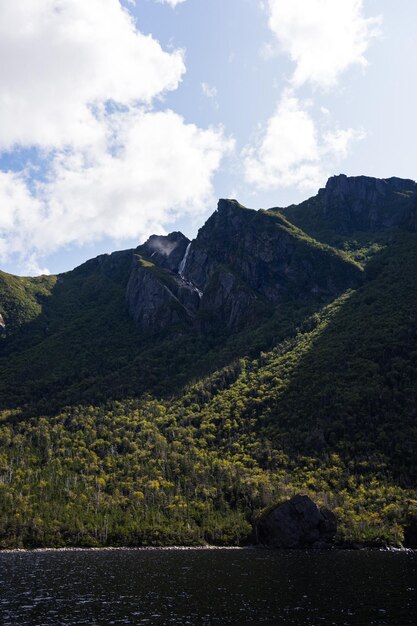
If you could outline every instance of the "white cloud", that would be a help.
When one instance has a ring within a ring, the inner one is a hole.
[[[379,33],[380,18],[366,18],[363,13],[363,0],[268,0],[267,5],[269,12],[269,26],[279,42],[283,51],[289,54],[296,67],[291,82],[296,87],[308,82],[324,87],[328,87],[336,83],[341,73],[352,65],[366,65],[365,53],[371,40]]]
[[[326,174],[332,173],[332,167],[337,160],[345,156],[352,141],[362,138],[363,134],[352,129],[331,131],[321,134],[309,111],[303,106],[291,90],[286,90],[275,112],[268,121],[266,127],[262,129],[257,140],[243,152],[246,182],[264,189],[279,187],[297,186],[307,189],[315,189],[320,186]]]
[[[201,82],[201,88],[204,95],[213,102],[214,106],[218,109],[219,107],[217,99],[218,93],[216,86],[212,86],[205,82]]]
[[[177,5],[182,3],[186,1],[184,0],[155,0],[159,3],[165,4],[169,4],[171,7],[175,8]]]
[[[211,86],[205,82],[201,82],[201,86],[203,94],[209,98],[214,99],[216,99],[217,95],[217,88],[213,86]]]
[[[348,129],[339,129],[327,132],[323,136],[323,147],[322,152],[324,155],[328,154],[331,156],[333,155],[339,159],[345,158],[348,154],[352,142],[366,138],[366,133],[361,130],[355,130],[350,128]]]
[[[37,217],[41,208],[41,204],[32,196],[27,186],[23,176],[12,172],[0,172],[0,250],[5,254],[7,250],[8,240],[11,233],[16,239],[12,244],[15,249],[20,251],[20,245],[17,232],[13,233],[16,222],[25,222],[25,228],[29,230],[36,227]]]
[[[98,153],[75,151],[57,154],[53,161],[47,182],[38,182],[32,193],[23,174],[0,173],[0,206],[6,207],[0,223],[0,259],[16,253],[23,257],[25,271],[32,272],[38,263],[38,258],[69,244],[82,244],[106,237],[120,239],[137,237],[138,241],[153,232],[164,232],[164,226],[180,214],[194,214],[204,210],[208,203],[212,202],[212,177],[226,151],[232,148],[233,142],[226,139],[221,129],[202,130],[191,124],[185,124],[183,119],[172,111],[158,112],[135,111],[128,113],[115,114],[108,122],[108,149]]]
[[[141,102],[148,103],[164,91],[176,89],[185,70],[182,51],[164,52],[156,40],[138,31],[129,12],[116,0],[16,0],[9,2],[2,0],[0,4],[0,58],[8,60],[0,65],[0,149],[10,149],[17,145],[31,145],[53,148],[67,144],[84,145],[102,140],[102,128],[93,111],[109,101],[128,106]]]
[[[309,110],[312,106],[311,102],[301,103],[296,94],[296,90],[307,83],[325,88],[335,85],[344,71],[353,65],[366,66],[365,54],[371,41],[379,32],[380,18],[366,18],[363,13],[363,0],[267,0],[265,5],[269,14],[269,26],[283,50],[295,64],[294,72],[289,82],[291,86],[283,94],[274,114],[270,118],[253,144],[245,148],[243,155],[246,181],[262,188],[272,188],[282,186],[297,186],[314,190],[321,184],[325,176],[334,172],[335,163],[346,156],[352,143],[364,137],[365,133],[351,128],[329,130],[321,132],[318,124]],[[329,117],[330,111],[322,105],[319,109],[322,116]],[[271,57],[271,46],[264,49],[263,54]]]
[[[50,275],[50,271],[49,268],[41,266],[38,262],[37,256],[34,252],[25,262],[25,274],[31,276]]]
[[[233,146],[221,127],[205,129],[189,124],[172,111],[155,112],[152,101],[178,86],[185,69],[182,51],[165,52],[157,41],[138,30],[128,10],[117,0],[14,0],[10,2],[0,0],[0,56],[8,62],[0,65],[0,150],[35,147],[40,173],[28,167],[19,172],[0,171],[0,258],[3,262],[17,254],[26,273],[46,272],[38,260],[63,246],[78,245],[105,237],[121,240],[135,237],[139,240],[154,231],[163,232],[167,224],[180,214],[202,211],[213,198],[212,178],[223,157]]]

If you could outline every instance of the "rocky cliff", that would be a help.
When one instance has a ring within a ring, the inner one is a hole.
[[[138,249],[128,286],[127,297],[129,312],[140,328],[147,332],[158,332],[170,326],[185,322],[201,329],[220,325],[232,332],[244,326],[259,313],[264,313],[291,298],[306,299],[334,296],[360,281],[360,269],[336,251],[313,240],[290,224],[280,213],[247,209],[234,200],[220,200],[217,209],[200,230],[195,240],[190,242],[180,233],[173,233],[167,237],[152,237]]]
[[[26,279],[0,274],[0,309],[3,317],[0,323],[3,338],[16,332],[30,320],[35,319],[53,294],[53,301],[60,301],[62,294],[70,292],[76,306],[77,295],[70,285],[81,285],[89,301],[98,285],[104,298],[108,288],[124,291],[124,306],[137,328],[148,336],[167,331],[180,332],[235,333],[270,316],[285,303],[328,302],[349,288],[354,288],[361,284],[363,273],[354,259],[362,263],[363,249],[370,249],[371,244],[386,245],[394,232],[415,232],[417,228],[417,186],[415,182],[398,178],[380,179],[339,175],[329,179],[325,187],[315,196],[297,206],[257,211],[245,208],[235,200],[220,200],[216,209],[192,242],[179,231],[165,236],[153,235],[136,249],[100,256],[61,276],[48,278]],[[43,329],[49,328],[49,320],[44,320]]]
[[[288,219],[314,236],[327,240],[329,231],[334,235],[338,233],[344,235],[366,233],[381,233],[401,229],[415,233],[417,226],[417,185],[414,181],[395,177],[380,179],[364,176],[350,177],[339,175],[329,178],[325,188],[319,190],[317,195],[300,204],[289,207],[283,211]],[[329,240],[335,242],[334,237]]]
[[[198,311],[200,301],[200,297],[196,288],[185,281],[173,270],[165,270],[140,255],[135,255],[127,288],[126,294],[129,313],[140,329],[146,332],[158,332],[168,327],[190,322]]]
[[[414,181],[394,177],[387,179],[377,179],[365,176],[351,177],[341,175],[330,178],[324,189],[320,189],[317,197],[323,208],[323,215],[327,215],[333,211],[339,212],[345,229],[354,229],[376,231],[402,227],[415,230],[416,223],[415,219],[417,206],[417,185]]]
[[[179,233],[151,238],[137,249],[101,256],[59,276],[23,278],[0,272],[0,314],[7,328],[0,335],[0,457],[4,479],[0,495],[0,548],[74,545],[239,544],[247,541],[253,521],[259,521],[258,538],[263,545],[293,547],[332,546],[336,520],[323,508],[328,505],[338,517],[337,545],[417,545],[417,274],[417,233],[413,228],[414,184],[409,181],[335,178],[319,194],[302,205],[284,210],[251,211],[232,201],[222,201],[192,242]]]

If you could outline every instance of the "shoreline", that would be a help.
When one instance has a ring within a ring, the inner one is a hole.
[[[259,545],[239,546],[214,546],[210,545],[194,546],[182,546],[118,546],[96,547],[52,547],[32,548],[8,548],[0,549],[0,557],[4,554],[29,554],[77,552],[120,552],[133,551],[137,552],[168,551],[243,551],[262,550],[279,553],[305,552],[309,553],[355,552],[373,552],[410,553],[417,553],[417,549],[402,547],[359,547],[361,548],[335,546],[329,549],[322,550],[309,548],[289,549],[274,549]]]
[[[92,547],[60,547],[24,548],[8,548],[0,549],[0,555],[12,553],[47,553],[51,552],[55,553],[66,552],[106,552],[129,551],[217,551],[221,550],[234,551],[250,550],[262,548],[262,546],[213,546],[209,545],[195,546],[182,546],[114,546]]]

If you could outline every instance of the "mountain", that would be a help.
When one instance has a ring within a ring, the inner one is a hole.
[[[312,199],[283,209],[249,210],[234,200],[223,200],[192,242],[179,232],[151,237],[136,249],[100,256],[69,272],[53,277],[23,278],[0,273],[0,503],[0,546],[201,543],[241,543],[249,538],[253,521],[267,507],[301,491],[334,511],[339,523],[339,543],[400,544],[417,518],[417,288],[417,185],[412,180],[335,176]]]
[[[300,314],[289,309],[314,310],[362,280],[362,269],[345,254],[313,239],[293,226],[277,212],[255,211],[244,208],[234,201],[223,200],[192,243],[180,233],[152,237],[136,249],[100,256],[65,274],[31,279],[0,274],[0,312],[4,321],[0,361],[5,373],[0,383],[0,393],[8,408],[35,404],[48,394],[47,404],[102,400],[106,398],[134,396],[148,390],[175,390],[197,372],[204,374],[227,362],[231,355],[247,354],[248,340],[244,340],[243,350],[232,345],[260,324],[278,325],[293,318],[297,320]],[[174,357],[177,371],[168,385],[165,372]],[[212,351],[212,362],[207,363],[207,351]]]
[[[287,207],[284,212],[288,219],[312,236],[344,250],[355,253],[357,258],[364,260],[364,255],[372,244],[378,250],[378,243],[384,243],[388,240],[392,231],[402,230],[416,232],[417,224],[416,204],[417,184],[413,181],[396,178],[378,179],[364,176],[350,177],[340,175],[331,177],[324,188],[314,197],[300,204]]]
[[[274,308],[295,298],[303,300],[331,298],[360,282],[360,269],[350,259],[331,247],[319,243],[296,228],[278,212],[255,211],[244,208],[236,201],[220,200],[217,210],[200,230],[194,242],[188,242],[175,233],[166,237],[153,237],[136,251],[134,265],[128,288],[128,310],[140,329],[153,332],[163,330],[182,321],[197,330],[209,329],[221,325],[230,332],[238,331],[261,313],[270,314]]]

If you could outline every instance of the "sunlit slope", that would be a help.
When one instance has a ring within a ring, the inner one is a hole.
[[[415,509],[417,460],[415,407],[417,403],[416,285],[417,235],[403,234],[368,267],[368,281],[356,291],[350,290],[312,314],[256,358],[243,357],[165,399],[147,395],[137,400],[125,400],[104,405],[69,407],[55,416],[22,421],[18,415],[5,413],[0,435],[3,470],[8,477],[0,494],[3,515],[0,536],[1,545],[86,545],[198,543],[240,543],[250,540],[251,524],[262,509],[301,490],[335,511],[339,521],[339,542],[366,542],[373,545],[398,544]]]
[[[362,269],[343,253],[313,239],[291,224],[278,213],[251,211],[234,202],[224,201],[221,207],[207,222],[192,245],[187,275],[180,277],[175,266],[164,265],[164,256],[156,257],[149,243],[137,249],[98,257],[69,272],[58,276],[27,279],[8,277],[8,283],[14,288],[12,306],[5,288],[0,295],[0,301],[5,312],[6,331],[0,340],[0,366],[4,372],[0,384],[0,406],[45,411],[76,402],[99,402],[111,398],[135,397],[145,392],[172,394],[181,386],[226,364],[241,356],[255,355],[295,328],[307,313],[315,311],[348,288],[359,285],[363,279]],[[192,318],[186,311],[176,319],[175,312],[183,307],[180,299],[191,292],[198,301],[193,280],[202,286],[199,307]],[[141,323],[141,315],[146,315],[149,322],[145,329]],[[200,258],[204,258],[204,273],[198,269]],[[159,322],[153,329],[152,319]]]

